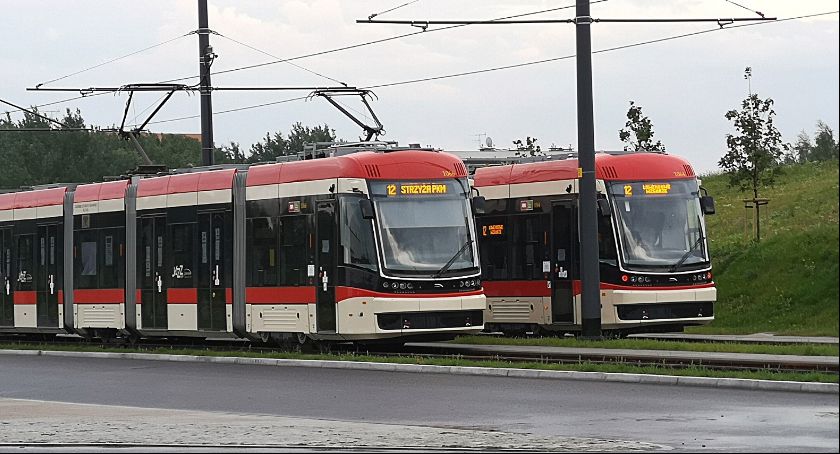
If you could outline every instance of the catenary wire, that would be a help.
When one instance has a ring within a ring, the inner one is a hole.
[[[169,43],[194,33],[195,32],[189,32],[184,34],[139,50],[109,60],[74,72],[66,75],[37,84],[36,88],[80,74],[120,60]]]
[[[466,26],[470,24],[461,24],[425,31],[414,32],[368,42],[353,45],[321,52],[293,57],[289,59],[280,60],[242,67],[211,73],[211,76],[224,73],[253,68],[316,56],[370,45],[393,40],[414,35],[420,33],[428,33]],[[74,97],[34,106],[35,109],[54,105],[105,94],[111,92],[98,92]],[[568,5],[559,7],[493,19],[490,21],[497,20],[503,20],[545,13],[574,7],[576,5]],[[158,83],[169,83],[187,80],[200,77],[196,75],[184,77],[162,81]],[[591,2],[592,4],[604,2],[608,0],[596,0]],[[12,111],[11,113],[15,113],[19,111]],[[195,118],[193,117],[184,117],[187,118]]]
[[[211,76],[219,75],[244,70],[251,69],[317,56],[358,48],[395,40],[423,33],[428,33],[458,28],[470,25],[471,24],[459,24],[428,30],[424,30],[397,35],[366,42],[349,45],[327,50],[297,56],[284,59],[227,69],[211,73]],[[546,13],[575,7],[577,5],[569,5],[565,6],[492,19],[485,22],[499,21],[508,19]],[[192,78],[197,76],[189,76],[164,81],[161,83],[169,83],[181,81]],[[590,2],[593,4],[608,1],[606,0],[597,0]]]
[[[745,24],[720,28],[720,27],[649,40],[592,51],[593,54],[602,53],[668,41],[687,37],[743,27],[768,24],[820,16],[832,14],[836,14],[840,11],[827,12],[780,19],[772,22],[764,22]],[[528,66],[574,58],[575,54],[522,63],[471,71],[460,73],[396,82],[362,87],[364,89],[371,89],[388,87],[464,76]]]
[[[217,33],[217,36],[224,38],[242,46],[276,59],[282,59],[266,51],[257,48],[253,46],[237,40],[221,33]],[[304,67],[300,65],[290,61],[286,61],[288,64],[310,73],[345,86],[346,88],[347,84],[346,83],[336,79],[317,72]]]
[[[592,54],[603,53],[657,43],[714,32],[738,28],[770,24],[840,13],[840,11],[832,11],[779,19],[772,22],[764,22],[745,24],[704,30],[650,40],[607,48],[593,51]],[[368,86],[363,89],[382,88],[443,79],[459,77],[528,66],[574,58],[575,54],[557,57],[529,62],[446,75]],[[258,108],[306,99],[308,97],[298,97],[232,109],[213,113],[220,114]],[[155,121],[148,124],[159,124],[190,119],[199,118],[200,114],[184,117]]]
[[[763,18],[766,16],[761,12],[757,10],[754,10],[750,8],[735,2],[731,0],[724,0],[727,2],[734,5],[746,10],[747,10],[756,14]]]
[[[416,3],[420,0],[413,0],[408,2],[407,2],[395,7],[386,10],[378,13],[374,13],[368,16],[368,19],[382,15],[386,13],[394,11],[408,5],[415,3]]]

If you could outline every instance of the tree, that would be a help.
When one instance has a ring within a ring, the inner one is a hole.
[[[828,125],[821,121],[817,121],[817,132],[815,136],[815,144],[810,155],[811,161],[825,161],[838,159],[838,144],[834,138],[834,132]]]
[[[793,158],[794,162],[801,163],[809,162],[813,147],[813,145],[810,138],[806,132],[803,130],[798,134],[796,143],[793,146],[791,155]]]
[[[631,99],[629,109],[627,113],[628,120],[625,125],[626,129],[619,130],[619,137],[621,141],[627,143],[624,147],[624,151],[643,152],[665,152],[665,146],[659,141],[653,142],[654,133],[652,123],[648,117],[643,115],[641,107],[634,104]]]
[[[214,150],[214,162],[221,164],[241,164],[247,162],[244,153],[240,148],[239,143],[231,141],[228,145],[224,145]]]
[[[729,186],[739,186],[741,190],[752,192],[754,197],[758,198],[759,189],[765,186],[772,186],[776,176],[781,170],[778,165],[780,159],[789,146],[781,141],[781,135],[773,123],[775,112],[772,107],[774,101],[770,98],[761,101],[757,94],[752,94],[742,102],[742,110],[729,110],[724,117],[734,122],[738,135],[726,134],[726,141],[728,150],[719,161],[719,166],[730,175]]]
[[[540,146],[536,144],[537,140],[538,139],[527,136],[524,145],[522,141],[518,139],[513,141],[513,143],[516,147],[516,156],[520,157],[524,157],[543,156],[546,154],[542,151]]]
[[[323,126],[306,127],[302,126],[300,122],[296,122],[292,127],[288,137],[288,149],[286,154],[295,154],[301,152],[306,143],[325,142],[333,142],[336,140],[335,131],[330,129],[325,123]]]
[[[278,131],[273,136],[267,133],[263,141],[252,145],[246,162],[253,163],[258,162],[273,161],[279,156],[291,155],[303,151],[303,144],[317,142],[335,142],[335,131],[331,129],[325,123],[323,126],[305,127],[299,122],[293,124],[288,139],[284,138],[282,132]]]
[[[733,121],[738,134],[726,134],[726,141],[728,150],[719,161],[719,166],[729,174],[729,186],[739,186],[742,191],[752,191],[756,212],[756,241],[760,241],[759,216],[759,190],[766,186],[772,186],[777,175],[781,172],[780,161],[783,155],[790,147],[782,142],[781,135],[773,123],[774,114],[772,98],[760,99],[757,94],[752,94],[742,102],[742,110],[729,110],[724,117]]]

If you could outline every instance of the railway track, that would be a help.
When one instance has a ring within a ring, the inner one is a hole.
[[[309,348],[309,352],[316,353],[351,354],[390,357],[405,357],[431,359],[456,359],[482,361],[519,362],[549,364],[615,364],[677,368],[701,367],[712,370],[745,371],[771,371],[840,373],[838,357],[752,354],[696,352],[684,351],[545,347],[498,345],[478,345],[443,343],[409,343],[397,351],[370,345],[335,344]],[[282,348],[243,340],[205,340],[199,343],[197,339],[157,339],[150,341],[142,341],[133,346],[121,342],[103,343],[86,340],[77,336],[59,336],[50,341],[27,339],[19,337],[0,337],[0,342],[47,349],[52,345],[85,345],[122,348],[132,348],[145,351],[172,349],[238,353],[246,352],[266,354],[296,352],[302,351],[299,346]]]

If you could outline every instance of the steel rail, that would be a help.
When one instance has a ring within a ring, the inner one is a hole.
[[[650,366],[680,369],[695,367],[712,370],[733,371],[818,372],[840,374],[838,363],[829,361],[787,361],[780,355],[760,360],[748,359],[692,358],[690,354],[702,353],[662,350],[662,356],[629,353],[553,352],[506,352],[483,349],[472,349],[464,345],[455,346],[442,343],[433,346],[409,344],[395,352],[393,348],[378,345],[330,344],[322,343],[310,346],[291,344],[284,346],[269,346],[262,343],[239,339],[210,339],[201,341],[197,338],[163,339],[142,340],[131,346],[126,339],[116,339],[105,343],[76,336],[61,336],[49,341],[14,338],[0,335],[0,342],[30,347],[47,347],[51,345],[91,345],[116,348],[132,348],[152,352],[163,349],[180,350],[203,350],[216,353],[228,352],[234,355],[245,352],[264,354],[298,352],[318,354],[343,354],[432,359],[456,359],[482,361],[522,362],[544,364],[612,364],[638,366]],[[474,347],[494,347],[486,345]]]

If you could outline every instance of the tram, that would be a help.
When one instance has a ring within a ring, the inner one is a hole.
[[[609,334],[623,335],[634,332],[681,331],[685,326],[708,324],[713,320],[716,297],[704,217],[714,213],[714,199],[706,194],[689,163],[680,157],[661,153],[618,153],[596,153],[596,174],[601,314],[602,329]],[[579,201],[579,164],[574,154],[557,159],[477,168],[474,174],[474,187],[486,200],[485,212],[476,216],[485,293],[488,299],[485,321],[487,330],[519,335],[526,333],[579,333],[582,325],[578,207]]]
[[[339,156],[214,170],[208,169],[82,185],[53,187],[0,195],[0,279],[5,285],[0,300],[0,333],[74,333],[90,337],[225,337],[304,342],[310,341],[404,342],[410,339],[438,340],[481,331],[486,303],[482,288],[473,213],[482,200],[472,198],[465,165],[453,155],[433,150],[400,149],[349,152]]]

